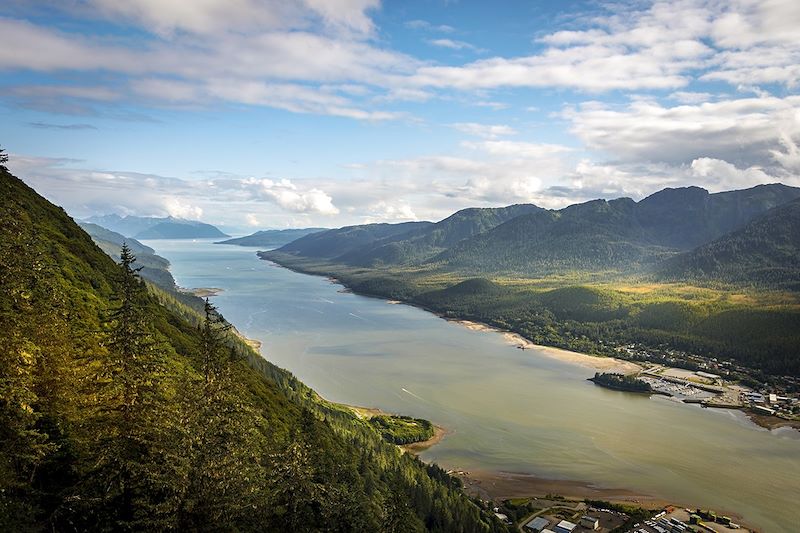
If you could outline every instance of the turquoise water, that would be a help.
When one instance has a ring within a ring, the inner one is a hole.
[[[544,477],[590,482],[602,486],[632,489],[688,505],[707,506],[739,514],[766,531],[797,531],[797,515],[800,498],[800,433],[792,430],[769,431],[756,427],[737,411],[703,409],[658,397],[649,398],[600,388],[586,381],[594,370],[546,357],[533,350],[517,350],[496,333],[469,330],[416,308],[342,292],[342,287],[323,278],[299,274],[258,259],[254,249],[200,242],[155,240],[145,242],[172,262],[172,271],[181,287],[218,287],[225,291],[212,299],[226,317],[246,336],[263,341],[262,356],[290,371],[329,400],[428,418],[452,432],[422,456],[447,468],[472,470],[479,469],[529,473]]]

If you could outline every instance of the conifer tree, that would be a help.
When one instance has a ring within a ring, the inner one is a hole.
[[[39,398],[36,393],[36,368],[41,354],[31,328],[35,329],[38,313],[33,303],[37,285],[37,270],[34,266],[35,260],[34,242],[24,225],[3,205],[0,211],[0,223],[6,230],[6,238],[0,241],[0,286],[3,296],[0,300],[0,384],[0,484],[0,530],[12,530],[24,527],[34,512],[33,499],[28,488],[38,465],[54,448],[47,435],[37,425],[41,415],[37,408]]]
[[[247,394],[234,378],[238,356],[228,344],[227,337],[231,328],[210,302],[205,299],[203,321],[199,328],[199,340],[198,361],[199,379],[189,385],[186,406],[189,423],[187,449],[190,460],[187,491],[180,507],[179,518],[179,529],[202,529],[205,523],[219,523],[236,524],[252,519],[253,511],[263,501],[264,473],[260,463],[263,445],[263,436],[257,423],[260,417],[245,400]]]
[[[78,504],[67,510],[67,514],[86,514],[88,505],[96,522],[109,524],[116,529],[161,529],[173,526],[175,509],[180,498],[185,461],[179,446],[183,432],[176,412],[167,396],[164,346],[157,339],[146,312],[149,301],[146,289],[138,274],[140,269],[133,266],[135,259],[128,245],[122,247],[116,296],[117,306],[110,315],[106,358],[98,378],[97,403],[94,415],[86,426],[86,438],[94,440],[89,446],[89,468],[84,485],[85,492],[77,500],[85,505]]]

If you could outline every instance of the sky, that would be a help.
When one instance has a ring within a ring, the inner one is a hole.
[[[596,198],[642,198],[665,187],[697,185],[714,192],[777,182],[800,187],[800,3],[796,0],[551,1],[367,0],[4,0],[0,5],[0,144],[10,155],[9,169],[76,218],[108,213],[195,218],[241,233],[259,229],[441,219],[461,208],[531,203],[552,209]]]

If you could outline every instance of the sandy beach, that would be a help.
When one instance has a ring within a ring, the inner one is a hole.
[[[430,439],[423,441],[406,445],[400,446],[400,448],[409,453],[416,454],[420,453],[437,444],[449,433],[446,429],[438,425],[434,425],[434,436]]]
[[[471,330],[501,333],[508,343],[524,350],[531,350],[534,355],[542,355],[570,363],[575,364],[605,372],[615,372],[625,374],[634,374],[641,371],[642,367],[635,363],[615,358],[596,356],[575,352],[559,348],[537,345],[518,334],[511,332],[500,330],[484,324],[467,320],[457,320],[447,319]]]
[[[640,506],[658,508],[662,507],[668,504],[665,500],[625,489],[597,487],[585,482],[564,480],[547,479],[528,474],[505,472],[480,471],[460,472],[454,473],[464,482],[465,490],[470,493],[481,497],[498,500],[523,497],[542,496],[549,494],[556,494],[569,498],[583,499],[585,498],[624,503],[634,503]]]
[[[224,291],[220,288],[193,288],[191,289],[184,289],[184,292],[188,293],[201,298],[212,297],[217,295]]]

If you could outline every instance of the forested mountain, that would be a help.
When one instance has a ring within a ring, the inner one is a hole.
[[[350,252],[410,233],[415,230],[434,225],[429,222],[405,222],[407,223],[391,224],[383,223],[349,226],[338,229],[333,229],[305,236],[282,247],[281,250],[286,252],[309,257],[329,259],[336,258]]]
[[[151,281],[168,290],[173,290],[177,287],[175,281],[169,270],[170,264],[168,260],[156,254],[152,248],[141,243],[137,240],[107,229],[95,224],[84,222],[79,222],[80,227],[88,233],[99,247],[116,261],[120,260],[122,247],[126,244],[137,259],[137,265],[141,268],[140,272],[143,278]]]
[[[665,189],[638,202],[625,198],[610,201],[599,200],[573,205],[558,211],[540,212],[515,218],[485,233],[459,243],[430,261],[443,269],[473,272],[504,272],[528,275],[541,275],[572,270],[593,271],[613,270],[632,271],[658,262],[677,252],[708,242],[742,226],[754,217],[775,206],[800,196],[800,189],[775,184],[758,186],[747,190],[710,194],[702,188]]]
[[[743,227],[721,238],[668,260],[660,272],[667,279],[721,280],[731,282],[776,287],[785,287],[792,290],[800,290],[800,198],[772,209]]]
[[[496,209],[465,209],[435,224],[421,223],[410,232],[405,225],[377,225],[355,226],[321,233],[301,239],[281,248],[278,252],[311,258],[324,259],[347,265],[369,267],[426,266],[449,272],[460,272],[466,274],[505,274],[537,276],[574,271],[604,272],[609,271],[631,272],[654,266],[672,255],[709,242],[741,227],[768,210],[800,196],[800,189],[778,184],[756,186],[750,189],[712,194],[698,187],[665,189],[637,202],[631,199],[596,200],[570,206],[560,210],[545,210],[532,205],[518,205]]]
[[[179,239],[202,238],[222,238],[228,236],[213,225],[200,222],[170,217],[141,217],[129,215],[124,217],[115,214],[90,217],[85,222],[93,223],[121,234],[127,237],[132,237],[138,239]]]
[[[51,204],[4,170],[0,170],[0,441],[0,529],[4,531],[422,531],[505,531],[505,527],[463,495],[456,480],[382,440],[377,431],[347,410],[323,401],[289,374],[269,364],[238,338],[215,309],[199,300],[184,306],[170,293],[139,279],[133,254],[127,249],[121,253],[121,265],[115,264],[63,210]]]
[[[418,263],[430,258],[461,241],[484,232],[521,215],[542,211],[539,207],[529,204],[520,204],[501,208],[470,208],[459,211],[447,218],[432,225],[425,226],[406,234],[382,240],[341,255],[337,260],[352,265],[364,266],[387,265],[398,265]]]
[[[636,206],[636,219],[642,226],[651,242],[664,246],[682,250],[687,250],[716,239],[743,226],[751,220],[772,208],[800,197],[800,188],[777,184],[759,185],[748,189],[729,191],[711,194],[699,187],[692,187],[673,189],[665,189],[642,200]]]
[[[324,228],[302,228],[300,229],[270,230],[258,231],[250,235],[217,242],[214,244],[224,244],[245,246],[262,247],[266,248],[273,247],[282,246],[307,235],[327,230]]]

